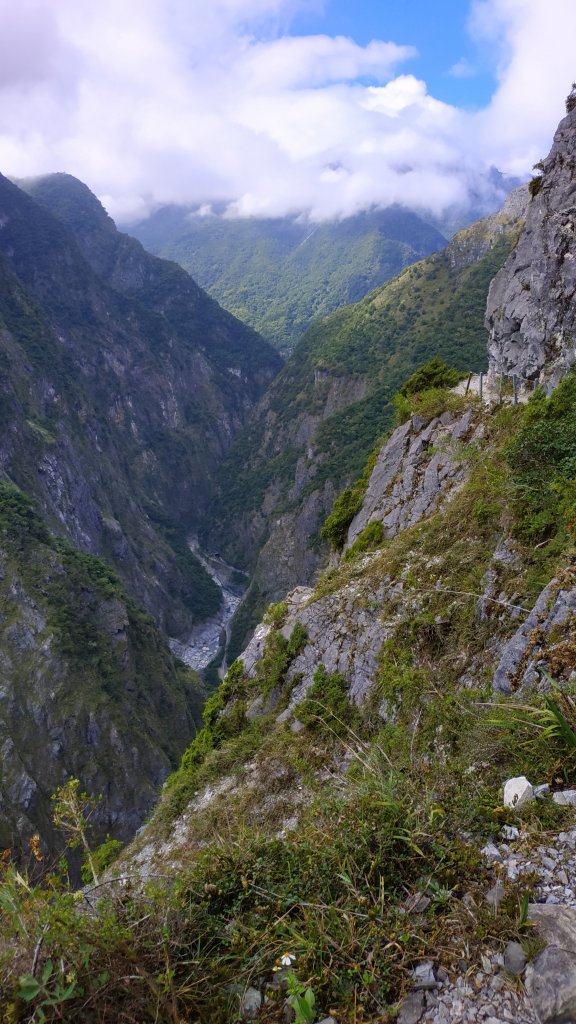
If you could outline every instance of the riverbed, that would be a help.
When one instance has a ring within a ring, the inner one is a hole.
[[[172,652],[190,667],[198,671],[204,669],[217,655],[222,645],[223,637],[227,642],[230,622],[244,594],[248,581],[247,575],[228,563],[217,554],[205,553],[200,547],[196,539],[192,538],[189,542],[190,549],[219,588],[222,595],[221,605],[216,615],[195,626],[186,642],[170,638],[169,643]],[[238,584],[239,574],[246,578],[246,585],[242,586]]]

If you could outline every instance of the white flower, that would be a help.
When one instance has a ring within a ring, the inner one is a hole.
[[[296,955],[289,953],[284,953],[280,958],[280,964],[286,967],[290,967],[296,959]]]

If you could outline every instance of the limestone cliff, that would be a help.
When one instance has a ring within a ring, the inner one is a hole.
[[[202,695],[197,676],[174,660],[153,622],[126,594],[114,572],[102,562],[51,536],[28,498],[11,485],[0,482],[0,847],[17,852],[33,832],[39,832],[51,853],[60,852],[63,845],[51,826],[51,796],[70,776],[80,778],[83,789],[102,799],[93,820],[95,841],[102,841],[108,833],[123,840],[129,840],[153,807],[162,783],[193,735],[199,720]]]
[[[520,381],[533,385],[541,382],[550,390],[576,361],[576,110],[569,98],[567,116],[560,122],[550,154],[539,166],[538,176],[530,183],[531,198],[526,215],[525,229],[516,247],[490,286],[486,323],[490,332],[489,349],[491,374],[516,375]]]

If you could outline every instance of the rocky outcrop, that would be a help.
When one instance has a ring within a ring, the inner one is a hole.
[[[572,906],[545,906],[535,905],[530,908],[530,918],[547,945],[527,968],[526,977],[526,989],[541,1024],[565,1024],[576,1019],[576,908]]]
[[[383,644],[392,635],[397,624],[396,608],[401,604],[404,615],[418,615],[425,600],[420,592],[405,588],[404,581],[387,574],[385,558],[378,553],[361,559],[356,567],[351,565],[349,577],[325,594],[315,592],[309,588],[299,587],[287,597],[287,613],[281,632],[288,639],[297,623],[306,631],[308,642],[290,666],[286,679],[295,681],[286,715],[302,700],[313,681],[316,670],[321,663],[329,674],[338,673],[349,682],[349,700],[358,705],[366,699],[376,681],[379,654]],[[369,482],[363,507],[349,527],[348,548],[368,524],[381,521],[388,539],[420,522],[442,507],[463,483],[468,472],[458,456],[461,446],[481,437],[482,429],[477,412],[471,407],[459,413],[447,412],[426,422],[416,417],[396,429],[380,453]],[[269,627],[259,627],[241,658],[248,676],[254,673],[256,664],[262,656]]]
[[[494,675],[493,685],[496,690],[505,693],[537,686],[544,671],[563,682],[576,676],[576,566],[572,565],[557,576],[544,588],[532,609],[504,648]]]
[[[418,365],[436,354],[465,371],[485,369],[486,336],[483,323],[489,280],[502,264],[517,236],[526,196],[525,188],[510,198],[502,211],[458,233],[444,250],[419,263],[363,299],[313,326],[305,335],[239,435],[220,470],[219,522],[207,527],[203,544],[223,550],[230,561],[252,569],[254,585],[237,620],[247,611],[249,602],[256,613],[298,584],[309,584],[329,553],[318,534],[338,492],[356,480],[377,439],[389,431],[394,418],[393,396]]]
[[[458,446],[472,441],[482,433],[472,408],[468,408],[460,415],[447,411],[425,423],[420,417],[414,417],[396,430],[381,451],[369,482],[362,508],[350,525],[347,541],[348,548],[368,525],[375,522],[382,523],[385,537],[389,539],[401,530],[406,529],[437,509],[464,480],[466,472],[463,462],[458,460]]]
[[[528,187],[524,185],[513,190],[506,199],[500,211],[478,221],[454,236],[446,247],[445,256],[454,270],[461,271],[483,258],[494,245],[496,240],[508,231],[517,231],[526,213],[529,199]]]
[[[572,109],[559,125],[550,154],[542,163],[539,175],[531,184],[532,199],[527,209],[525,227],[516,247],[492,283],[489,292],[486,321],[490,334],[489,346],[490,372],[495,375],[514,375],[524,382],[541,383],[551,390],[576,360],[576,109]]]

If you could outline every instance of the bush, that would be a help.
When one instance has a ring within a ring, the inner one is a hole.
[[[368,524],[362,531],[345,554],[345,560],[349,561],[361,554],[379,547],[385,540],[382,522],[377,521]]]
[[[327,517],[321,530],[321,537],[331,543],[332,547],[339,549],[343,547],[346,540],[348,529],[352,521],[361,508],[363,503],[364,491],[358,487],[354,486],[346,489],[335,500],[332,512]]]
[[[448,388],[454,387],[464,376],[460,371],[448,366],[440,357],[436,356],[416,370],[399,389],[399,394],[406,397],[420,393],[431,389]]]
[[[519,539],[530,542],[549,538],[559,531],[572,532],[576,521],[576,492],[574,486],[576,475],[576,375],[573,371],[558,386],[548,400],[540,390],[533,395],[525,411],[522,425],[506,449],[506,457],[512,469],[516,490],[515,512],[516,516],[514,532]]]
[[[315,672],[313,685],[308,689],[305,699],[296,708],[297,717],[306,725],[316,730],[325,731],[326,729],[338,736],[346,735],[359,719],[359,712],[351,702],[349,696],[349,685],[345,677],[338,673],[329,674],[324,665],[320,664]]]

